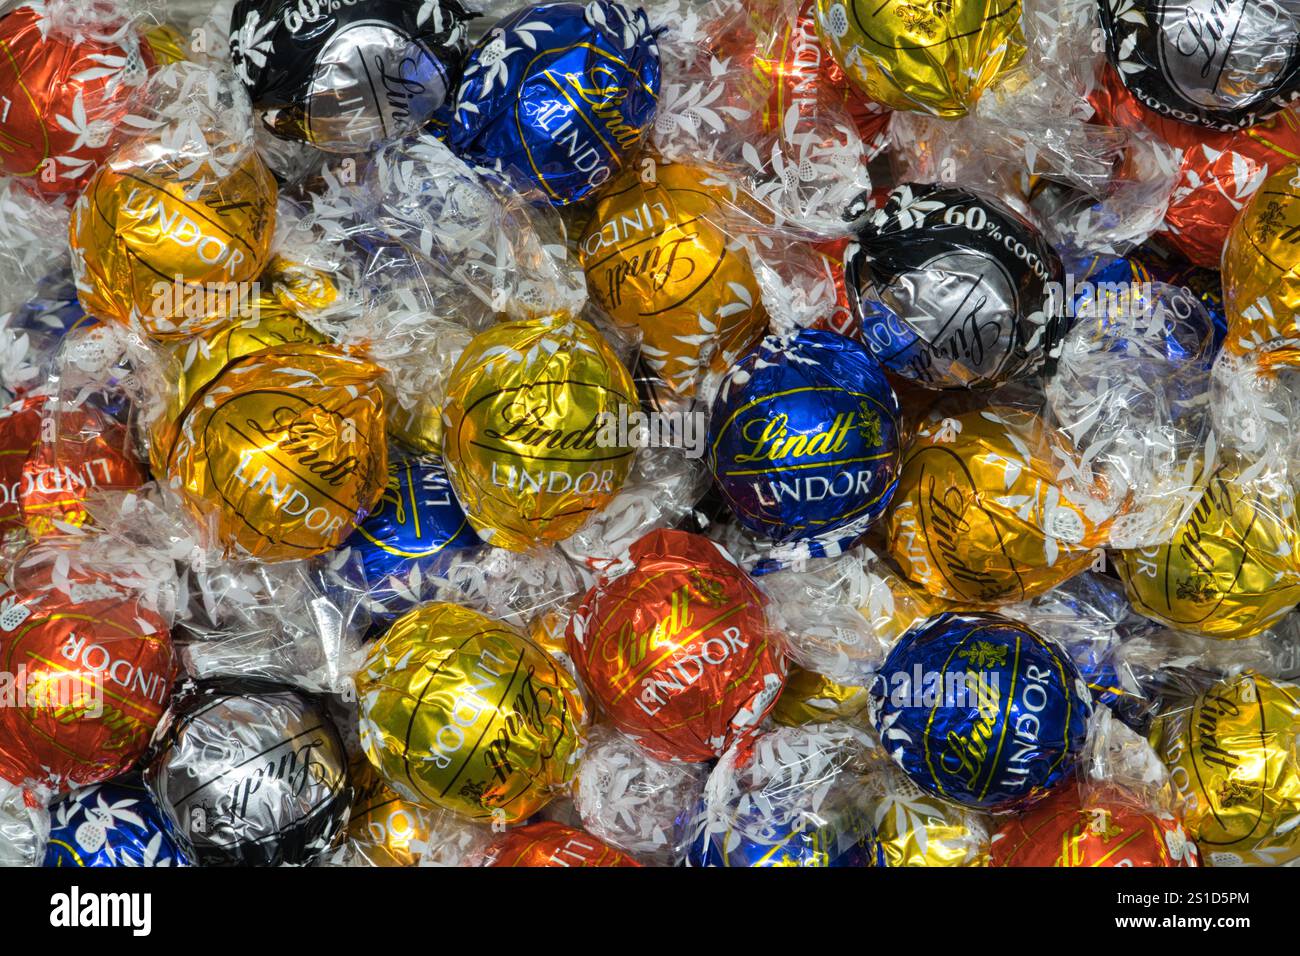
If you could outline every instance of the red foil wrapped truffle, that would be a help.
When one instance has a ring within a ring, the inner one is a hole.
[[[639,867],[639,863],[626,854],[606,844],[582,830],[549,821],[544,821],[510,831],[489,850],[486,857],[487,865],[495,867]]]
[[[1198,865],[1197,848],[1174,817],[1143,811],[1122,802],[1100,799],[1083,801],[1076,787],[1068,785],[1025,813],[1011,819],[992,836],[989,865],[1003,867],[1193,867]]]
[[[138,594],[106,575],[71,566],[60,548],[38,547],[24,552],[11,569],[4,594],[0,594],[0,716],[0,777],[16,784],[38,783],[61,791],[110,779],[131,768],[145,750],[169,700],[176,669],[168,625]]]
[[[785,682],[786,665],[769,632],[763,597],[751,579],[717,544],[702,536],[675,530],[656,530],[631,545],[626,573],[606,579],[590,591],[570,622],[567,638],[570,654],[586,687],[615,725],[657,758],[700,763],[718,756],[738,740],[751,735],[774,703]]]

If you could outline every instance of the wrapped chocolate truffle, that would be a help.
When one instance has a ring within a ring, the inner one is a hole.
[[[491,545],[522,551],[536,543],[564,540],[617,495],[631,468],[634,451],[628,427],[618,428],[637,407],[632,377],[603,336],[587,322],[560,316],[497,324],[475,337],[464,351],[449,380],[443,411],[445,464],[451,483],[474,528]]]
[[[145,782],[193,861],[202,866],[307,865],[340,838],[347,822],[352,793],[348,781],[346,756],[337,730],[321,702],[286,687],[250,681],[222,680],[188,686],[179,692],[144,772]]]
[[[593,0],[585,4],[566,2],[527,6],[495,24],[470,52],[446,135],[453,151],[474,164],[499,167],[515,175],[523,186],[537,189],[553,204],[564,205],[584,199],[619,171],[653,122],[659,97],[660,66],[658,45],[645,13],[614,0]]]
[[[860,202],[849,214],[860,216],[855,239],[844,252],[845,281],[862,325],[862,337],[883,366],[930,388],[970,388],[994,386],[1032,374],[1045,364],[1063,333],[1062,261],[1035,226],[1000,201],[965,189],[937,184],[900,184],[883,206],[868,214]]]
[[[388,479],[382,394],[376,386],[381,370],[334,347],[290,342],[237,359],[190,399],[167,459],[168,474],[195,520],[212,534],[213,542],[229,553],[242,552],[271,562],[309,557],[329,551],[344,541],[377,503]]]
[[[371,648],[357,680],[362,748],[389,786],[406,800],[438,806],[475,820],[505,823],[520,822],[547,804],[572,775],[585,714],[572,677],[541,648],[510,626],[467,608],[432,602],[403,615]]]
[[[722,383],[712,409],[708,437],[708,462],[718,489],[741,525],[758,536],[779,542],[815,538],[828,554],[849,548],[885,510],[894,491],[901,460],[901,412],[896,395],[876,360],[859,343],[831,331],[804,329],[788,335],[769,337],[737,363]]]
[[[150,867],[189,866],[189,859],[137,773],[125,777],[79,789],[61,798],[50,809],[51,827],[43,865],[49,867],[110,867],[121,866]]]
[[[943,613],[905,635],[894,648],[872,687],[871,718],[887,750],[911,780],[926,792],[969,808],[1000,812],[1023,809],[1039,801],[1068,777],[1082,753],[1091,706],[1089,691],[1069,656],[1054,642],[1000,615]]]
[[[1024,52],[1020,0],[957,0],[936,4],[871,3],[866,0],[817,0],[817,27],[819,35],[847,76],[875,101],[895,109],[920,111],[944,117],[962,117],[972,108],[985,88],[1019,61]]]
[[[40,784],[57,792],[108,780],[130,769],[143,754],[169,703],[176,667],[169,622],[157,602],[137,586],[128,568],[116,568],[81,558],[73,541],[41,542],[23,551],[8,569],[0,602],[0,666],[5,676],[5,706],[0,707],[0,777],[18,784]]]
[[[1270,680],[1250,670],[1216,684],[1158,717],[1151,727],[1150,742],[1169,769],[1187,831],[1199,847],[1205,862],[1212,866],[1283,865],[1300,856],[1296,825],[1300,808],[1300,769],[1297,765],[1297,736],[1300,732],[1300,688]]]
[[[1042,593],[1090,566],[1106,539],[1110,516],[1104,487],[1079,486],[1084,465],[1066,437],[1034,415],[1020,410],[995,407],[925,422],[907,452],[887,522],[890,553],[907,577],[936,597],[969,604],[997,604],[1023,600]]]
[[[297,0],[239,0],[231,17],[230,41],[233,63],[264,126],[279,137],[302,141],[332,153],[362,153],[379,143],[400,138],[422,127],[454,92],[467,50],[469,10],[457,0],[369,0],[365,3],[304,3]]]
[[[701,762],[715,758],[735,742],[754,734],[783,687],[786,665],[769,632],[762,595],[744,571],[715,542],[682,530],[652,531],[633,544],[625,562],[611,570],[587,595],[569,623],[568,649],[586,688],[616,727],[636,740],[648,753],[661,759]]]
[[[1216,130],[1233,130],[1248,127],[1282,109],[1300,94],[1300,3],[1290,0],[1260,3],[1249,0],[1098,0],[1108,57],[1127,88],[1143,106],[1163,116]]]
[[[687,397],[695,392],[702,375],[710,371],[721,374],[763,336],[768,320],[746,249],[728,232],[725,189],[705,168],[663,161],[629,169],[602,189],[591,218],[577,245],[592,298],[620,323],[638,326],[643,334],[642,359],[669,390]]]
[[[634,867],[641,866],[633,858],[581,830],[551,821],[541,821],[511,831],[492,845],[483,856],[483,865],[495,867]]]

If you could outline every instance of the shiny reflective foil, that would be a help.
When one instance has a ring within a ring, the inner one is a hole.
[[[82,788],[60,798],[50,806],[50,830],[43,865],[47,867],[158,867],[189,866],[189,859],[137,774]]]
[[[31,396],[0,408],[0,539],[21,526],[34,538],[64,530],[60,525],[79,527],[89,520],[84,504],[88,496],[100,491],[133,489],[147,479],[141,463],[134,457],[128,432],[120,423],[92,407],[58,408],[58,403],[41,396]]]
[[[688,849],[687,865],[695,867],[799,868],[862,867],[871,865],[873,849],[872,834],[866,814],[860,808],[840,802],[815,814],[799,815],[763,829],[760,835],[738,821],[736,828],[716,835],[702,834]]]
[[[924,791],[970,808],[999,812],[1024,809],[1042,798],[1069,776],[1083,748],[1091,708],[1089,692],[1073,662],[1057,644],[1000,615],[944,613],[906,634],[891,652],[872,687],[871,718],[886,747],[910,779]]]
[[[636,867],[641,865],[623,852],[606,844],[582,830],[549,821],[542,821],[508,832],[488,852],[489,866],[501,867]]]
[[[1108,59],[1134,97],[1150,110],[1173,120],[1219,130],[1234,130],[1249,127],[1281,109],[1300,94],[1300,1],[1280,0],[1098,0]]]
[[[797,726],[810,723],[823,723],[836,720],[849,720],[865,710],[869,700],[868,688],[837,684],[823,675],[796,667],[791,667],[783,690],[772,712],[775,721],[786,726]]]
[[[1290,486],[1269,480],[1241,481],[1234,466],[1221,466],[1206,480],[1197,503],[1168,545],[1114,552],[1116,568],[1135,611],[1177,630],[1221,638],[1246,638],[1275,625],[1300,602],[1300,529]]]
[[[398,795],[421,804],[438,806],[477,820],[512,823],[526,819],[547,804],[574,773],[584,714],[574,679],[540,648],[511,627],[469,609],[446,603],[431,603],[403,615],[371,648],[357,682],[362,746],[371,762]]]
[[[1188,832],[1198,845],[1204,862],[1211,866],[1282,865],[1300,858],[1300,770],[1297,766],[1296,739],[1300,731],[1300,690],[1249,671],[1214,685],[1188,705],[1157,718],[1150,731],[1151,744],[1168,767]]]
[[[410,577],[430,559],[443,552],[481,544],[456,498],[440,458],[418,456],[394,447],[390,452],[387,487],[374,508],[344,544],[361,555],[372,614],[381,608],[388,614],[398,614],[410,609],[413,596],[422,590]]]
[[[100,575],[59,566],[66,556],[29,550],[9,571],[7,585],[0,599],[0,668],[7,676],[10,697],[0,709],[0,776],[13,783],[36,782],[60,791],[104,781],[130,769],[143,753],[169,702],[176,664],[167,624],[133,592]]]
[[[347,823],[352,794],[347,775],[347,759],[337,730],[321,703],[291,688],[248,681],[213,681],[179,692],[167,725],[158,738],[144,772],[145,783],[196,863],[205,866],[267,866],[308,864],[339,840]]]
[[[174,26],[164,23],[145,25],[141,32],[141,38],[152,54],[154,60],[160,67],[187,60],[191,39]]]
[[[1172,815],[1143,812],[1126,804],[1083,803],[1077,788],[1065,786],[1023,815],[1007,820],[992,837],[990,865],[1000,867],[1194,867],[1199,865],[1196,844],[1187,837],[1181,824]]]
[[[1123,85],[1113,69],[1104,69],[1102,82],[1089,98],[1107,124],[1154,134],[1160,141],[1181,151],[1181,171],[1164,216],[1165,235],[1189,261],[1203,268],[1218,271],[1227,237],[1236,215],[1273,171],[1300,160],[1300,118],[1293,109],[1284,110],[1243,130],[1218,132],[1180,122],[1144,108]]]
[[[81,305],[94,317],[129,325],[138,322],[152,338],[167,339],[193,335],[237,317],[247,317],[257,293],[253,283],[266,265],[275,228],[277,185],[269,170],[253,150],[223,177],[194,179],[186,168],[190,163],[180,154],[138,167],[131,150],[120,152],[96,172],[75,205],[69,227],[74,271]]]
[[[886,792],[871,801],[869,821],[873,832],[873,863],[882,867],[960,866],[983,867],[989,863],[989,838],[986,817],[928,794],[900,774],[891,774]]]
[[[1254,353],[1265,367],[1300,366],[1300,336],[1291,317],[1300,309],[1300,165],[1285,165],[1268,177],[1233,222],[1223,254],[1222,271],[1228,328],[1224,349],[1236,354]]]
[[[713,405],[708,432],[708,463],[716,484],[740,524],[757,535],[780,542],[814,538],[850,545],[883,513],[895,488],[901,455],[900,410],[897,397],[878,363],[862,345],[834,332],[805,329],[784,337],[770,337],[745,356],[723,381]]]
[[[228,552],[243,552],[269,562],[309,557],[336,548],[375,507],[387,482],[387,453],[382,396],[377,385],[381,370],[334,347],[292,342],[236,359],[192,398],[182,418],[178,436],[167,457],[169,478],[178,488],[194,519],[214,532],[218,543]]]
[[[904,184],[895,189],[883,207],[866,214],[845,254],[845,282],[862,324],[862,338],[885,367],[930,388],[969,388],[993,386],[1037,371],[1065,331],[1059,288],[1064,276],[1061,260],[1036,227],[997,200],[939,184]]]
[[[603,190],[577,247],[593,299],[621,324],[636,325],[643,333],[641,358],[671,390],[683,395],[692,395],[704,371],[724,372],[765,333],[768,320],[746,251],[727,235],[724,210],[725,194],[703,169],[677,163],[658,162],[630,168]]]
[[[55,24],[43,3],[16,5],[0,19],[0,174],[22,178],[29,187],[44,195],[76,194],[108,155],[110,137],[129,111],[131,98],[136,95],[156,61],[152,48],[141,44],[124,22],[106,23],[95,35],[79,34]]]
[[[1025,50],[1020,24],[1021,8],[1020,0],[952,0],[940,3],[858,0],[817,0],[817,27],[822,40],[850,79],[874,100],[895,109],[923,112],[945,117],[963,117],[1000,73],[1017,64]]]
[[[592,0],[588,3],[552,3],[525,7],[495,24],[471,51],[457,95],[448,135],[449,146],[466,160],[488,166],[498,164],[517,175],[523,184],[541,191],[553,204],[563,205],[584,199],[620,171],[653,121],[658,102],[660,79],[659,50],[644,12],[613,0]]]
[[[361,153],[373,146],[414,132],[430,119],[454,89],[467,51],[469,10],[456,0],[430,0],[416,4],[405,0],[368,0],[364,3],[305,0],[239,0],[232,13],[230,39],[233,64],[265,126],[279,137],[303,141],[328,152]]]
[[[193,397],[235,360],[272,347],[293,343],[325,344],[328,339],[299,317],[300,311],[328,305],[336,293],[335,287],[323,274],[288,263],[276,256],[261,277],[252,315],[246,318],[234,318],[194,339],[176,344],[171,355],[175,385],[167,409],[154,423],[151,430],[150,451],[151,463],[156,473],[162,476],[166,471],[166,456],[175,443],[182,415]]]
[[[645,535],[629,548],[630,570],[591,589],[569,624],[568,647],[584,685],[615,725],[658,759],[703,762],[718,756],[735,742],[754,734],[784,685],[786,665],[769,632],[763,597],[750,578],[716,544],[701,536],[677,530],[660,530]]]
[[[384,782],[370,762],[363,756],[349,763],[349,775],[354,797],[348,823],[347,838],[350,848],[371,865],[400,867],[416,865],[434,831],[436,811],[403,799]]]
[[[968,604],[997,604],[1021,601],[1039,595],[1090,566],[1106,539],[1109,523],[1092,519],[1088,505],[1070,498],[1061,463],[1077,457],[1064,436],[1033,415],[997,406],[925,423],[907,452],[886,526],[890,554],[908,578],[936,597]]]
[[[564,540],[613,499],[626,479],[633,461],[632,429],[618,424],[638,409],[632,377],[600,333],[586,322],[561,316],[497,324],[475,337],[463,353],[449,380],[443,411],[445,464],[456,494],[480,535],[492,545],[520,551],[538,543]]]

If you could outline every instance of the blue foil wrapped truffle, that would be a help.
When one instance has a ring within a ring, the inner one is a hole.
[[[771,828],[760,835],[737,830],[718,836],[700,833],[688,848],[686,865],[693,867],[737,867],[752,868],[775,867],[865,867],[878,865],[879,854],[875,847],[867,814],[860,809],[847,808],[834,819],[799,818]]]
[[[885,510],[896,486],[901,459],[899,401],[879,364],[862,345],[834,332],[804,328],[790,335],[768,337],[738,363],[724,379],[712,409],[708,437],[708,463],[720,493],[742,526],[763,538],[783,543],[813,539],[823,544],[820,553],[833,553],[854,543]]]
[[[587,3],[553,3],[527,7],[497,23],[470,53],[447,132],[449,147],[467,161],[503,169],[540,191],[556,206],[582,200],[616,173],[654,120],[661,82],[659,51],[645,13],[612,0],[593,0]]]
[[[1073,770],[1085,742],[1091,695],[1076,666],[1060,646],[1013,620],[987,613],[943,613],[905,634],[894,647],[872,685],[869,714],[888,751],[912,781],[929,793],[967,807],[996,812],[1020,810],[1042,798]]]
[[[62,797],[50,808],[51,828],[43,865],[48,867],[189,866],[189,860],[174,837],[171,829],[136,773],[118,779],[76,790]]]
[[[268,0],[239,0],[231,15],[231,50],[233,64],[266,128],[281,138],[303,141],[329,152],[360,153],[376,144],[412,133],[427,121],[452,96],[468,47],[467,21],[475,15],[456,0]]]
[[[410,602],[400,596],[397,589],[385,583],[390,578],[407,579],[413,568],[446,551],[479,545],[481,541],[469,522],[453,491],[441,461],[436,457],[416,455],[396,448],[390,455],[388,484],[379,502],[343,546],[359,552],[371,599],[394,614],[403,612]]]

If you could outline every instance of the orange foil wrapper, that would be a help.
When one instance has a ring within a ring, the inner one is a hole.
[[[136,488],[145,481],[144,466],[133,457],[125,427],[93,408],[56,410],[53,402],[42,396],[29,396],[0,409],[0,538],[22,525],[34,539],[57,530],[55,521],[78,527],[87,522],[85,499],[98,490]]]
[[[0,711],[0,777],[17,784],[36,783],[63,790],[107,780],[130,769],[145,750],[169,700],[175,672],[173,648],[166,623],[136,595],[107,577],[64,566],[51,555],[43,561],[19,559],[0,598],[0,669],[11,676]]]
[[[1104,122],[1126,129],[1146,129],[1162,142],[1183,151],[1181,171],[1165,217],[1168,236],[1188,260],[1200,266],[1217,270],[1233,220],[1271,173],[1300,159],[1300,115],[1293,109],[1286,110],[1248,129],[1234,132],[1218,132],[1169,119],[1146,109],[1124,88],[1110,66],[1104,68],[1104,83],[1092,94],[1092,102]]]
[[[488,851],[489,866],[497,867],[640,867],[634,859],[581,830],[550,821],[544,821],[511,831]]]
[[[764,609],[765,599],[750,578],[710,539],[683,531],[659,530],[643,536],[628,550],[632,568],[620,577],[603,582],[589,592],[568,626],[569,651],[588,690],[618,728],[636,740],[643,749],[661,759],[700,762],[719,756],[736,741],[751,736],[777,699],[786,678],[786,662],[772,641]]]

